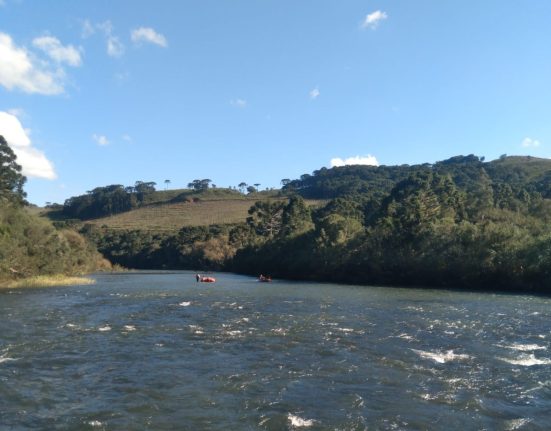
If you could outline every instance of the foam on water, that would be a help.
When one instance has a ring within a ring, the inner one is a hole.
[[[402,333],[394,337],[396,338],[405,339],[403,340],[412,341],[416,339],[412,336],[406,333]]]
[[[533,353],[528,355],[522,355],[517,358],[497,358],[500,360],[509,363],[513,365],[529,366],[540,365],[547,365],[551,364],[551,359],[547,358],[536,358]]]
[[[124,325],[123,329],[126,331],[135,331],[136,329],[137,328],[133,325]]]
[[[435,362],[440,363],[444,363],[461,360],[466,360],[471,359],[471,356],[464,354],[455,354],[452,349],[445,352],[430,352],[414,349],[410,349],[424,359],[429,359]]]
[[[0,356],[0,364],[6,362],[10,361],[14,361],[16,360],[15,358],[7,357],[6,354],[4,354]]]
[[[505,429],[509,431],[517,430],[518,429],[531,422],[532,420],[529,418],[517,418],[519,419],[514,419],[506,421],[505,425]]]
[[[242,331],[238,330],[230,330],[225,332],[226,334],[233,337],[240,336],[242,333]]]
[[[315,421],[311,419],[305,419],[290,413],[288,415],[288,421],[290,422],[291,426],[299,428],[300,427],[309,427],[313,425],[314,425]]]
[[[287,335],[288,331],[287,329],[283,328],[275,328],[271,329],[271,332],[279,335],[283,335],[283,336]]]
[[[546,350],[547,348],[548,347],[538,345],[536,344],[521,344],[513,343],[515,344],[507,345],[496,345],[496,346],[505,348],[524,352],[530,351],[541,350]]]
[[[105,326],[100,327],[99,326],[98,331],[103,332],[110,331],[112,329],[109,325],[105,325]]]
[[[192,330],[193,333],[197,335],[201,335],[204,334],[204,331],[202,327],[198,325],[195,325],[191,324],[187,326]]]
[[[191,301],[185,301],[178,304],[180,305],[178,306],[187,307],[191,305]]]

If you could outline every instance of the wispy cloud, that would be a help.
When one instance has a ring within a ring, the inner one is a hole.
[[[47,159],[43,152],[33,147],[29,137],[30,131],[23,128],[22,124],[16,116],[9,113],[0,111],[0,131],[17,157],[17,163],[21,165],[23,174],[29,177],[43,178],[52,180],[56,178],[56,175],[53,164]]]
[[[310,99],[314,100],[318,98],[320,96],[320,92],[318,87],[317,87],[313,89],[309,92],[309,95]]]
[[[109,145],[109,141],[107,137],[104,135],[93,134],[92,137],[92,138],[98,145],[103,146]]]
[[[156,32],[153,28],[147,27],[141,27],[131,31],[131,39],[134,43],[139,44],[144,42],[154,44],[163,47],[167,47],[167,41],[164,35]]]
[[[23,117],[25,115],[25,111],[21,108],[12,108],[5,111],[9,114],[19,118]]]
[[[81,37],[85,39],[91,36],[95,33],[96,30],[93,24],[87,19],[86,19],[82,21],[81,26],[82,26],[81,31]]]
[[[338,167],[348,165],[364,165],[379,166],[379,162],[377,161],[376,157],[371,155],[365,156],[358,156],[350,157],[345,159],[339,158],[335,158],[331,159],[330,164],[331,167]]]
[[[112,57],[121,57],[124,53],[125,47],[118,37],[114,35],[113,28],[113,24],[108,20],[93,26],[88,22],[90,21],[85,20],[86,26],[93,29],[96,28],[102,32],[106,38],[106,42],[107,54]]]
[[[53,67],[48,63],[38,59],[24,47],[20,47],[16,46],[11,37],[5,33],[0,33],[0,84],[9,90],[18,89],[27,93],[35,93],[47,95],[58,94],[64,92],[63,83],[65,76],[64,70],[60,67]]]
[[[386,20],[388,17],[387,13],[379,10],[377,10],[367,15],[364,20],[362,24],[362,28],[366,29],[364,28],[376,29],[381,21]]]
[[[65,63],[71,66],[80,66],[82,62],[79,50],[71,45],[63,46],[59,40],[52,36],[43,36],[34,39],[32,43],[37,48],[45,52],[50,58],[59,63]]]
[[[126,134],[124,134],[123,136],[122,134],[122,139],[127,142],[132,143],[133,140],[132,139],[130,135]]]
[[[108,36],[107,39],[107,52],[109,56],[114,57],[121,57],[124,53],[124,46],[117,37],[113,36]]]
[[[230,101],[230,104],[233,106],[240,108],[245,108],[247,105],[247,101],[243,99],[237,98],[239,99],[234,99]]]
[[[529,137],[527,137],[523,139],[522,143],[522,147],[529,148],[536,148],[540,146],[541,144],[541,142],[539,140],[533,139]]]

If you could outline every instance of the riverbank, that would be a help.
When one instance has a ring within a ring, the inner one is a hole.
[[[49,275],[42,276],[37,276],[11,281],[0,283],[0,289],[13,288],[23,288],[46,287],[60,286],[81,285],[90,285],[95,283],[95,280],[88,277],[82,276]]]

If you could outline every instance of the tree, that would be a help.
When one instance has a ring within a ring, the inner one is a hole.
[[[146,196],[152,193],[157,189],[155,189],[156,183],[154,182],[148,182],[136,181],[135,184],[134,188],[136,192],[138,201],[141,203],[145,202],[144,201]]]
[[[302,234],[314,227],[310,210],[302,197],[294,196],[290,198],[289,202],[285,207],[282,216],[282,227],[281,234],[285,236],[294,236]]]
[[[254,186],[249,186],[247,187],[247,191],[250,195],[250,193],[254,193],[258,191],[257,190]]]
[[[168,186],[171,182],[171,180],[167,179],[164,180],[165,185],[165,189],[168,189]]]
[[[248,185],[247,183],[243,182],[242,182],[238,184],[238,186],[240,190],[240,192],[244,194],[245,190]]]
[[[258,236],[268,238],[272,238],[280,232],[282,225],[282,218],[284,207],[285,205],[281,202],[261,202],[257,202],[248,210],[249,216],[246,221],[249,226],[255,231]]]
[[[16,156],[12,149],[9,146],[3,136],[0,135],[0,201],[10,201],[20,203],[24,202],[26,194],[23,190],[23,186],[26,181],[26,177],[21,174],[22,167],[16,162]]]
[[[199,180],[200,179],[196,179],[189,183],[188,182],[188,187],[196,191],[205,190],[209,189],[209,184],[213,181],[209,179],[205,179]]]

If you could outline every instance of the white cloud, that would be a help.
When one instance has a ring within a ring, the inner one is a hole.
[[[57,177],[53,165],[42,152],[33,147],[29,136],[29,131],[24,129],[17,117],[9,113],[0,111],[0,133],[6,140],[17,156],[17,163],[22,166],[22,173],[29,177],[33,177],[49,179],[54,179]]]
[[[162,34],[158,33],[153,29],[148,27],[141,27],[131,31],[131,40],[135,43],[148,42],[163,47],[167,47],[167,42],[166,38]]]
[[[245,108],[247,105],[247,101],[243,99],[238,99],[240,98],[232,100],[231,99],[230,104],[233,106],[240,108]]]
[[[81,60],[80,52],[72,45],[63,46],[57,38],[50,36],[42,36],[33,40],[33,45],[46,53],[52,59],[59,63],[66,63],[71,66],[80,66],[82,61]]]
[[[379,166],[379,162],[377,161],[376,157],[371,155],[361,156],[350,157],[345,159],[339,158],[335,158],[331,159],[330,163],[331,167],[338,167],[348,165],[364,165]]]
[[[12,108],[5,111],[9,114],[19,118],[23,117],[25,115],[25,111],[21,108]]]
[[[14,44],[12,39],[8,34],[0,33],[0,84],[9,90],[18,89],[28,93],[35,93],[49,95],[62,93],[64,91],[62,82],[65,76],[63,69],[59,68],[52,70],[49,64],[38,60],[24,48],[18,47]]]
[[[108,36],[107,41],[107,52],[109,56],[114,57],[119,57],[123,55],[124,53],[124,46],[117,37],[113,36]]]
[[[131,137],[131,136],[127,135],[129,134],[124,134],[122,137],[123,140],[130,143],[133,141]]]
[[[312,89],[309,94],[310,98],[313,100],[317,99],[320,95],[320,92],[318,88],[317,87],[313,89]]]
[[[96,26],[95,27],[100,30],[106,35],[108,35],[112,34],[113,28],[113,26],[110,20],[109,20],[96,24]]]
[[[106,136],[102,135],[93,134],[92,137],[92,138],[98,145],[103,146],[109,145],[109,141]]]
[[[91,36],[95,33],[95,29],[93,24],[87,19],[86,19],[82,21],[82,26],[81,37],[85,39]]]
[[[541,144],[542,143],[538,140],[533,139],[528,137],[527,137],[523,139],[522,143],[522,147],[529,148],[529,147],[534,148],[539,147]]]
[[[366,16],[363,23],[362,24],[362,28],[369,28],[374,29],[378,26],[380,22],[387,19],[388,15],[384,12],[378,10],[376,11],[371,13]]]
[[[113,34],[113,24],[108,20],[103,22],[96,25],[96,28],[103,32],[106,38],[107,54],[112,57],[121,57],[124,53],[125,48],[123,43]]]

